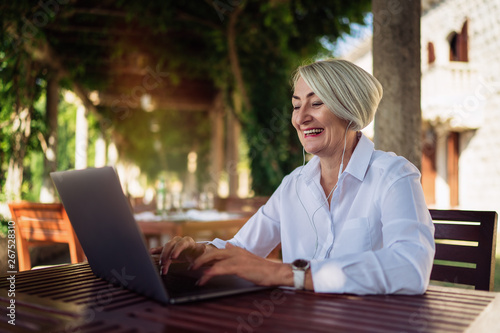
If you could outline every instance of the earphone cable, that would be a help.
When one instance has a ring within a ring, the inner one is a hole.
[[[336,188],[337,188],[338,182],[343,171],[343,162],[346,149],[347,135],[347,131],[352,122],[351,120],[345,129],[344,140],[344,145],[339,172],[337,182],[330,192],[325,201],[321,203],[321,205],[313,212],[312,217],[310,217],[298,193],[297,186],[297,180],[295,183],[295,190],[297,197],[303,208],[315,233],[316,237],[315,244],[315,250],[312,259],[315,257],[318,249],[319,241],[319,237],[316,226],[314,222],[314,217],[317,211],[326,203],[327,203],[330,197],[333,193]],[[303,164],[298,176],[301,176],[302,171],[305,165],[305,149],[303,146]]]

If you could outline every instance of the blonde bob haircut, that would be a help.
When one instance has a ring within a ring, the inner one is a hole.
[[[302,77],[309,87],[336,116],[347,121],[352,121],[350,129],[357,131],[366,127],[373,119],[379,103],[383,94],[383,89],[380,83],[375,77],[356,65],[348,61],[339,59],[326,59],[328,60],[319,61],[306,65],[300,66],[296,71],[293,77],[293,84],[294,88],[297,81]]]

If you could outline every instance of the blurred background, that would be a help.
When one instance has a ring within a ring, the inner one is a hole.
[[[379,31],[397,19],[398,0],[394,0],[386,12],[374,11],[370,0],[343,1],[339,0],[195,1],[93,1],[65,0],[30,1],[22,0],[0,4],[1,33],[0,38],[0,214],[6,222],[11,217],[6,203],[16,200],[52,202],[59,200],[48,175],[52,171],[111,165],[117,169],[125,192],[136,211],[169,209],[174,206],[190,208],[217,208],[221,198],[269,197],[287,173],[302,164],[302,150],[291,125],[290,80],[292,70],[304,62],[329,57],[344,57],[373,73],[373,41]],[[420,165],[425,195],[429,207],[500,211],[500,137],[497,133],[500,121],[500,5],[497,0],[422,0],[420,21],[420,76],[408,76],[407,80],[421,83],[420,156],[405,156]],[[373,124],[363,131],[372,139],[376,131]],[[383,135],[390,139],[392,130],[389,125]],[[396,56],[405,57],[405,50],[401,48]]]
[[[370,1],[207,1],[54,1],[19,1],[1,6],[2,36],[0,54],[1,64],[1,176],[2,202],[21,198],[32,201],[51,202],[58,199],[48,176],[50,171],[114,165],[119,172],[126,194],[131,198],[153,201],[159,188],[168,192],[182,192],[187,198],[206,192],[218,197],[244,197],[271,194],[284,176],[300,164],[302,152],[290,123],[290,77],[292,70],[305,60],[330,56],[338,37],[349,33],[353,23],[364,24],[370,9]]]

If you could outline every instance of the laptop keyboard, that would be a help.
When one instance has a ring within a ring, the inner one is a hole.
[[[205,285],[201,286],[197,285],[198,280],[203,276],[203,269],[195,270],[197,271],[188,270],[189,264],[181,263],[173,263],[169,269],[167,275],[162,275],[161,277],[166,289],[171,296],[186,294],[196,294],[201,292],[205,293],[210,292],[214,292],[222,290],[226,290],[229,288],[234,288],[228,280],[231,277],[225,276],[220,276],[212,278]]]
[[[200,286],[197,286],[197,282],[201,277],[203,273],[202,269],[195,271],[188,269],[190,263],[173,263],[169,268],[167,275],[161,275],[162,280],[169,293],[175,292],[176,293],[182,293],[194,291],[201,288]]]
[[[173,263],[170,267],[167,274],[160,276],[167,292],[171,299],[184,300],[204,299],[209,298],[256,290],[264,287],[258,287],[254,284],[250,282],[233,275],[226,275],[216,276],[210,279],[205,285],[201,286],[196,285],[197,281],[202,277],[204,268],[194,271],[188,269],[189,263]]]
[[[198,288],[196,284],[199,278],[197,277],[189,276],[188,274],[174,273],[170,273],[166,275],[162,275],[162,279],[164,284],[169,292],[182,293],[189,292],[194,290]]]

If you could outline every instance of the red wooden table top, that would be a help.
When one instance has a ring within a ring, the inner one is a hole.
[[[500,309],[500,297],[498,293],[431,286],[426,294],[417,296],[380,295],[376,296],[362,296],[301,292],[279,288],[181,305],[161,305],[146,298],[112,285],[94,276],[88,264],[75,264],[21,272],[15,275],[15,297],[9,296],[10,282],[9,275],[0,277],[0,306],[8,313],[0,317],[0,332],[310,332],[462,332],[468,329],[473,332],[483,331],[491,332],[500,331],[498,320]],[[15,327],[9,324],[8,308],[11,299],[15,299]]]

